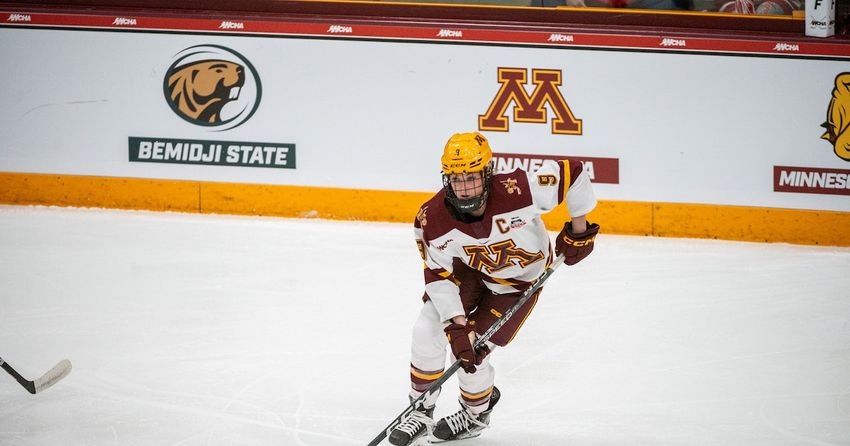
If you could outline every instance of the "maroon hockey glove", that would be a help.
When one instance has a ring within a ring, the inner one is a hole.
[[[452,323],[444,329],[454,356],[461,361],[462,368],[468,373],[474,373],[476,369],[475,365],[480,365],[485,356],[489,353],[489,348],[485,347],[477,353],[473,349],[474,329],[468,325],[463,325]]]
[[[556,255],[564,255],[564,263],[568,265],[574,265],[586,257],[592,252],[594,245],[594,240],[599,230],[599,225],[594,223],[588,223],[586,231],[580,234],[573,234],[571,222],[566,222],[561,232],[558,234],[556,242]]]

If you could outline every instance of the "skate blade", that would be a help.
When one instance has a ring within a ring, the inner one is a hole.
[[[429,436],[427,432],[423,432],[416,436],[411,439],[405,446],[426,446],[429,444],[428,439]],[[388,442],[389,444],[389,439]]]
[[[428,435],[421,435],[416,438],[411,442],[409,446],[427,446],[430,444]]]
[[[430,435],[429,430],[418,435],[411,439],[407,446],[426,446],[430,444],[428,440]]]
[[[472,431],[462,434],[455,438],[450,440],[442,440],[432,436],[428,436],[428,443],[424,444],[441,444],[452,443],[458,441],[474,438],[480,436],[483,429]]]

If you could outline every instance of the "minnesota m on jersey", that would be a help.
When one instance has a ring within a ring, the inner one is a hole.
[[[468,255],[469,259],[466,263],[473,269],[486,273],[490,275],[509,267],[517,265],[524,268],[531,264],[545,258],[542,252],[531,253],[516,246],[515,240],[509,239],[488,245],[479,245],[463,246],[464,252]],[[504,221],[504,219],[499,219],[499,221]]]

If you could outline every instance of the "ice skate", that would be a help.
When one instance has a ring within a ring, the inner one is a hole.
[[[436,425],[429,440],[430,443],[440,443],[459,440],[476,437],[480,435],[482,430],[488,427],[491,413],[493,408],[500,398],[500,392],[495,386],[488,406],[486,410],[476,416],[469,412],[465,406],[455,413],[439,420]]]
[[[408,417],[396,426],[389,434],[389,442],[396,446],[409,446],[418,444],[421,438],[425,444],[426,435],[434,424],[433,415],[434,407],[426,409],[420,408],[411,412]]]

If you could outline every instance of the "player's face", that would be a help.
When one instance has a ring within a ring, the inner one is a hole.
[[[470,173],[449,174],[449,182],[456,196],[461,199],[466,199],[480,196],[484,191],[484,187],[483,172],[476,172]]]

